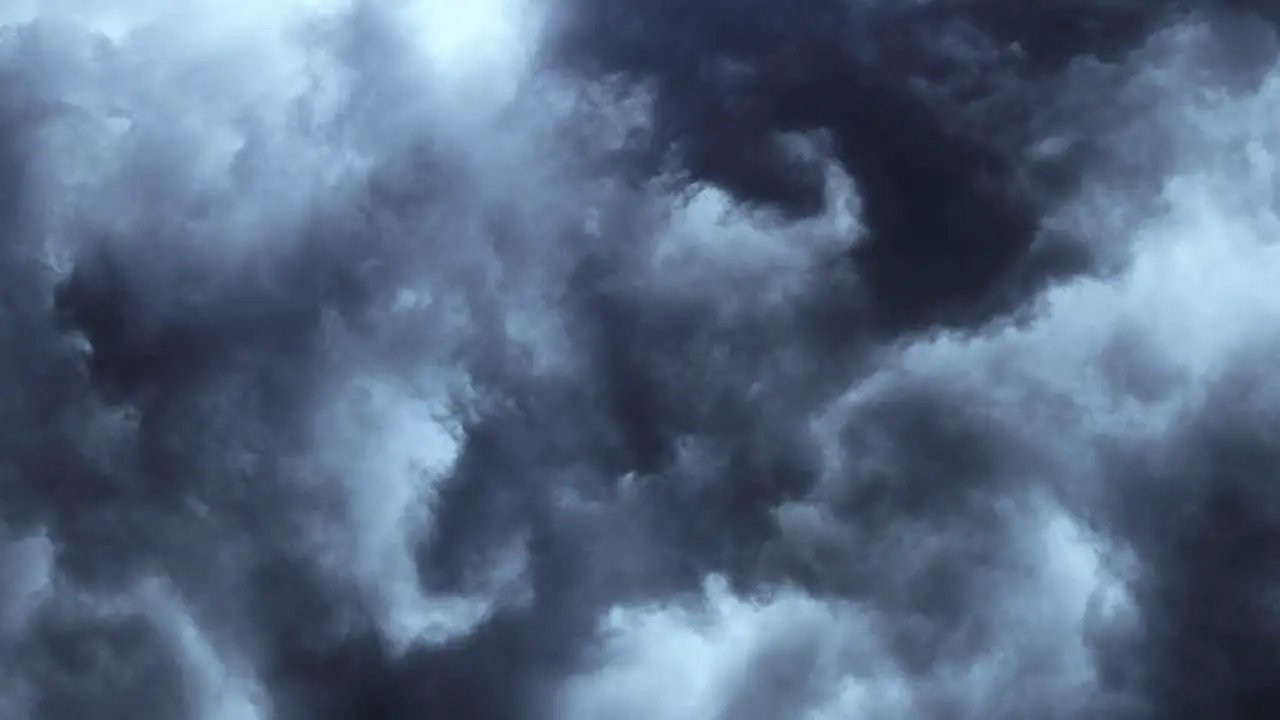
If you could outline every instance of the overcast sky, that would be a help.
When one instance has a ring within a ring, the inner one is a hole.
[[[4,720],[849,720],[1198,720],[1280,716],[1280,514],[1279,247],[1280,49],[1266,3],[1002,0],[815,0],[794,4],[720,0],[192,0],[8,0],[0,11],[0,711]]]

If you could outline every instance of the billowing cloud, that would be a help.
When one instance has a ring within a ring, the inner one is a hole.
[[[156,716],[213,720],[390,718],[763,720],[848,718],[1224,718],[1265,715],[1280,706],[1271,676],[1280,640],[1275,608],[1277,400],[1269,359],[1277,348],[1275,130],[1280,55],[1267,6],[1197,3],[823,0],[785,11],[763,3],[503,0],[281,0],[261,6],[33,0],[0,10],[0,690],[0,716],[22,720]]]

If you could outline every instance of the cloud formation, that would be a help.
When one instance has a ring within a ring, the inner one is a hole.
[[[1280,97],[1274,17],[1260,4],[822,0],[785,13],[766,3],[486,0],[462,10],[435,0],[278,0],[250,13],[221,3],[30,2],[0,12],[0,602],[0,716],[22,720],[156,716],[213,720],[380,718],[770,720],[849,718],[1233,718],[1275,711],[1274,473],[1278,403],[1268,361],[1276,348],[1275,106]]]

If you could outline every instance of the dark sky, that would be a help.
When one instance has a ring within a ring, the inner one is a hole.
[[[1272,371],[1280,309],[1276,168],[1280,49],[1269,4],[1115,0],[818,0],[790,5],[746,0],[277,0],[230,13],[220,2],[30,1],[0,15],[0,718],[18,720],[847,720],[1216,720],[1280,717],[1280,388]]]

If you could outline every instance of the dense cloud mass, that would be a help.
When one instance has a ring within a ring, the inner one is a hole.
[[[1110,0],[815,0],[796,4],[717,0],[281,0],[234,6],[214,0],[9,0],[0,12],[0,719],[456,720],[1160,720],[1280,717],[1280,444],[1280,387],[1271,368],[1280,344],[1279,15],[1268,2]]]

